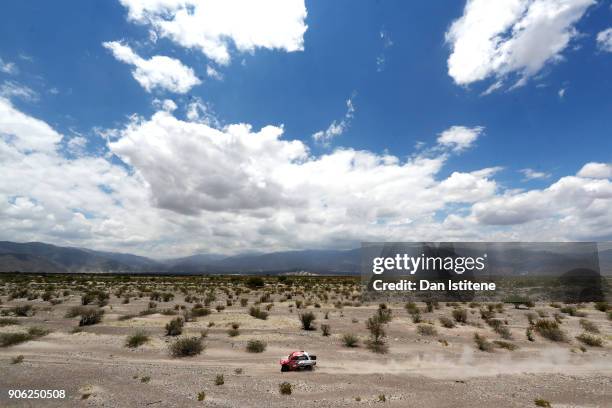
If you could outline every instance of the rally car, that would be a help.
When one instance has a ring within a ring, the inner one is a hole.
[[[316,356],[307,352],[303,351],[294,351],[285,359],[280,359],[281,372],[293,371],[302,369],[307,370],[312,370],[316,364]]]

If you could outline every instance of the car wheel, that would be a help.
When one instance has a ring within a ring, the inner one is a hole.
[[[282,365],[281,368],[281,372],[287,372],[289,371],[289,367],[286,365]]]

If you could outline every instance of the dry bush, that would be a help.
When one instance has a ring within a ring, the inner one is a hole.
[[[183,319],[179,317],[173,319],[168,323],[166,324],[165,329],[166,331],[166,335],[171,336],[176,336],[182,334],[182,330],[184,325]]]
[[[452,311],[452,315],[455,321],[459,323],[467,323],[467,310],[463,309],[456,309]]]
[[[129,348],[136,348],[149,341],[150,338],[146,332],[140,330],[135,333],[127,337],[126,341],[125,346]]]
[[[437,331],[435,327],[433,325],[429,324],[419,324],[417,327],[417,331],[420,335],[429,336],[433,336],[437,335]]]
[[[358,341],[359,343],[358,337],[353,334],[347,333],[342,336],[342,340],[345,347],[353,348],[354,347],[358,347]]]
[[[79,322],[79,326],[83,326],[94,325],[98,323],[102,320],[102,316],[104,315],[104,310],[95,309],[91,308],[87,308],[80,313],[81,318]]]
[[[535,330],[543,337],[548,339],[552,341],[558,342],[565,341],[566,337],[563,331],[559,327],[559,325],[556,321],[547,319],[539,319],[534,325]]]
[[[594,347],[602,347],[604,342],[602,338],[593,335],[588,333],[582,333],[582,334],[576,337],[576,339],[585,344]]]
[[[266,342],[259,340],[249,340],[247,343],[246,347],[246,351],[252,353],[260,353],[266,350],[267,344]]]
[[[600,333],[598,326],[594,323],[584,318],[580,320],[580,324],[585,331],[592,333]]]
[[[180,338],[170,345],[170,354],[174,357],[184,357],[197,355],[201,353],[204,349],[204,345],[201,338],[197,337],[183,337],[185,338]]]
[[[292,384],[291,384],[288,382],[283,382],[279,384],[279,391],[281,395],[290,395],[292,392]]]
[[[299,313],[299,319],[302,325],[302,329],[305,330],[314,330],[313,322],[316,320],[316,316],[311,312],[307,312],[303,313]]]
[[[445,316],[441,316],[439,319],[440,322],[443,327],[448,328],[454,328],[455,326],[455,322],[451,319]]]
[[[474,336],[474,341],[476,344],[478,349],[482,351],[490,352],[493,351],[494,345],[485,338],[477,333],[475,333]]]

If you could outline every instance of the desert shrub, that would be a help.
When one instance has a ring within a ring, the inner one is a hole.
[[[353,334],[345,334],[342,336],[342,340],[345,347],[353,348],[354,347],[358,347],[358,343],[359,341],[357,337]]]
[[[249,314],[257,319],[266,320],[268,316],[268,313],[264,311],[257,307],[251,307],[249,310]]]
[[[80,315],[81,317],[79,322],[79,326],[95,325],[101,321],[105,311],[91,308],[87,308],[82,310]]]
[[[419,310],[417,306],[414,302],[407,302],[405,306],[404,306],[406,310],[409,314],[412,314],[419,313]]]
[[[12,358],[11,359],[11,364],[19,364],[23,362],[24,361],[24,357],[23,355],[19,355]]]
[[[25,342],[31,340],[32,338],[29,334],[25,333],[0,333],[0,347],[7,347]]]
[[[126,341],[125,346],[129,348],[136,348],[149,341],[149,337],[146,332],[142,331],[137,331],[137,332],[127,337]]]
[[[182,334],[184,323],[183,319],[179,317],[173,319],[168,323],[165,325],[166,335],[171,336],[176,336]]]
[[[451,319],[445,316],[443,316],[439,318],[439,320],[442,326],[446,328],[454,328],[455,326],[455,322]]]
[[[541,398],[536,398],[534,401],[535,406],[540,407],[546,408],[550,408],[552,407],[549,401],[545,400]]]
[[[415,313],[412,313],[411,316],[413,323],[418,324],[416,323],[421,323],[423,320],[422,316],[419,311]]]
[[[501,340],[494,340],[493,342],[497,347],[505,349],[512,351],[518,349],[518,346],[510,342]]]
[[[28,330],[28,336],[29,334],[32,338],[36,338],[45,336],[51,332],[50,330],[41,327],[35,326],[34,327],[30,327]]]
[[[555,342],[565,341],[566,337],[563,331],[559,327],[559,325],[556,321],[547,319],[539,319],[534,325],[535,330],[543,337]]]
[[[600,302],[596,302],[594,305],[594,308],[602,312],[606,312],[610,307],[608,303],[604,301]]]
[[[367,344],[368,348],[372,351],[380,353],[384,353],[387,352],[387,348],[383,338],[386,337],[386,333],[384,329],[384,323],[380,320],[378,315],[374,316],[369,318],[366,323],[366,327],[370,332],[370,338]]]
[[[421,335],[428,336],[432,336],[437,335],[437,331],[435,327],[433,325],[429,324],[419,324],[417,327],[417,332]]]
[[[204,391],[202,391],[197,394],[197,400],[200,401],[200,402],[205,400],[206,394]]]
[[[259,353],[264,352],[267,346],[266,342],[258,340],[249,340],[247,343],[246,347],[246,351],[248,352],[255,353]]]
[[[77,316],[79,316],[85,311],[89,309],[82,306],[73,306],[68,309],[65,315],[66,318],[73,318]]]
[[[16,316],[23,317],[27,317],[31,316],[35,314],[34,307],[33,309],[32,305],[26,304],[27,305],[23,305],[17,306],[11,309],[11,310]]]
[[[316,328],[313,326],[313,322],[317,319],[313,312],[306,312],[304,313],[300,313],[299,316],[300,321],[302,325],[303,330],[313,330]]]
[[[184,337],[176,340],[170,347],[170,354],[174,357],[184,357],[197,355],[201,353],[204,349],[204,345],[200,337]]]
[[[326,324],[322,324],[321,327],[322,335],[328,337],[326,336],[330,336],[330,325]]]
[[[281,395],[290,395],[292,392],[292,384],[288,382],[283,382],[279,384],[279,391]]]
[[[576,337],[576,339],[585,344],[594,347],[602,347],[603,345],[603,339],[597,336],[587,333],[582,333],[582,334]]]
[[[381,402],[386,402],[386,396],[383,394],[379,394],[378,397],[378,401]]]
[[[0,327],[5,326],[14,325],[18,325],[20,324],[19,320],[11,318],[0,318]]]
[[[574,306],[564,306],[559,310],[563,313],[576,317],[586,317],[586,313],[580,311]]]
[[[239,335],[240,333],[239,328],[239,324],[235,323],[233,323],[232,326],[227,332],[230,337],[235,337]]]
[[[151,379],[151,377],[149,376],[144,376],[141,378],[141,382],[144,383],[148,383]]]
[[[495,317],[495,311],[490,309],[480,309],[480,314],[482,319],[486,321]]]
[[[214,381],[215,385],[219,386],[224,384],[224,375],[222,374],[217,374]]]
[[[586,319],[580,319],[580,324],[585,331],[592,333],[599,333],[600,331],[597,325],[594,323]]]
[[[198,317],[206,316],[211,314],[211,310],[208,308],[200,304],[195,304],[191,311],[191,312],[193,316]]]
[[[215,310],[216,308],[217,312],[219,312],[223,311],[225,308],[225,306],[221,304],[217,304],[215,307]]]
[[[381,303],[377,311],[377,317],[380,322],[384,324],[389,323],[392,319],[392,313],[391,309],[389,309],[385,303]]]
[[[534,335],[533,328],[532,327],[528,327],[526,330],[526,336],[529,341],[535,341],[535,337]]]
[[[264,286],[264,280],[260,277],[253,276],[248,278],[246,282],[246,286],[250,288],[260,288]]]
[[[246,307],[248,304],[248,299],[246,298],[241,298],[240,300],[240,304],[242,307]]]
[[[510,330],[507,326],[503,325],[501,325],[493,328],[496,333],[500,335],[503,339],[509,340],[512,339],[512,335]]]
[[[455,321],[459,323],[466,323],[467,321],[467,310],[463,309],[456,309],[452,311],[452,315]]]
[[[475,332],[474,337],[474,341],[476,344],[478,349],[482,351],[490,352],[493,351],[493,344],[486,339],[486,338],[482,336]]]
[[[129,320],[137,316],[133,314],[129,314],[127,315],[123,315],[118,317],[118,320],[121,321]]]

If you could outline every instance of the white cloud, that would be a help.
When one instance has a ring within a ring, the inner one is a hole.
[[[303,0],[264,0],[260,1],[240,0],[119,0],[128,9],[128,19],[137,23],[149,25],[157,36],[167,38],[184,47],[196,49],[219,64],[227,64],[230,60],[230,47],[234,47],[241,52],[253,52],[256,48],[279,49],[289,52],[303,50],[303,36],[307,28],[305,22],[307,11]]]
[[[206,70],[207,76],[217,80],[221,80],[223,79],[223,75],[213,67],[211,65],[207,65]]]
[[[524,179],[527,180],[542,179],[546,179],[550,177],[550,173],[542,172],[529,168],[524,168],[526,169],[521,169],[520,172],[524,175]]]
[[[580,171],[578,172],[577,176],[581,177],[590,178],[600,178],[598,179],[612,178],[612,164],[608,163],[602,163],[592,162],[584,165]]]
[[[5,81],[0,87],[0,97],[9,98],[17,97],[25,101],[31,102],[35,102],[39,100],[39,96],[37,92],[26,86],[18,83],[14,81]]]
[[[316,131],[312,136],[316,143],[320,143],[323,145],[328,146],[334,138],[341,135],[346,131],[350,124],[354,116],[355,108],[352,100],[354,96],[346,100],[346,105],[347,109],[342,119],[338,121],[334,120],[329,126],[326,130]]]
[[[563,99],[565,95],[566,91],[566,88],[562,88],[558,91],[558,95],[560,99]]]
[[[458,152],[469,148],[474,143],[484,130],[484,128],[479,126],[475,127],[453,126],[446,130],[439,135],[437,141],[440,145],[452,148],[453,150]]]
[[[18,73],[19,72],[18,68],[16,64],[12,62],[4,61],[1,57],[0,59],[0,72],[6,73],[7,74],[14,75]]]
[[[0,141],[7,146],[12,147],[11,151],[14,150],[21,153],[32,152],[40,152],[53,151],[62,138],[62,136],[44,122],[26,115],[14,108],[9,99],[0,98]]]
[[[405,160],[393,155],[343,148],[315,156],[301,140],[284,140],[282,127],[269,126],[256,130],[244,123],[215,128],[204,123],[181,120],[160,104],[159,110],[149,118],[135,116],[121,129],[100,131],[107,135],[109,151],[67,158],[62,155],[62,136],[44,122],[18,111],[4,98],[0,104],[0,161],[4,178],[0,186],[0,239],[23,241],[35,240],[159,256],[191,254],[205,242],[207,251],[229,253],[257,249],[266,251],[318,247],[355,247],[362,240],[405,240],[407,236],[422,240],[592,239],[612,236],[612,184],[598,165],[589,164],[575,176],[565,177],[544,188],[525,191],[505,190],[494,179],[500,167],[492,167],[466,172],[449,169],[448,158],[459,142],[465,148],[474,144],[461,137],[446,145],[421,150]],[[77,136],[66,141],[66,146],[82,147],[86,143]],[[129,165],[117,164],[117,157]]]
[[[606,29],[598,33],[596,38],[597,44],[600,50],[607,52],[612,52],[612,27],[607,29]]]
[[[594,4],[595,0],[468,0],[462,16],[453,22],[446,34],[446,40],[452,48],[448,61],[448,72],[457,84],[466,85],[492,77],[499,81],[511,74],[516,74],[521,77],[514,87],[523,85],[527,79],[537,73],[548,63],[561,60],[563,52],[574,37],[578,34],[574,26],[590,6]]]
[[[128,46],[116,41],[111,42],[104,42],[103,46],[111,51],[116,59],[133,66],[132,74],[135,79],[148,93],[157,88],[177,93],[186,93],[193,87],[201,83],[199,79],[191,68],[184,65],[178,60],[165,56],[154,56],[149,59],[145,59],[139,56]]]

